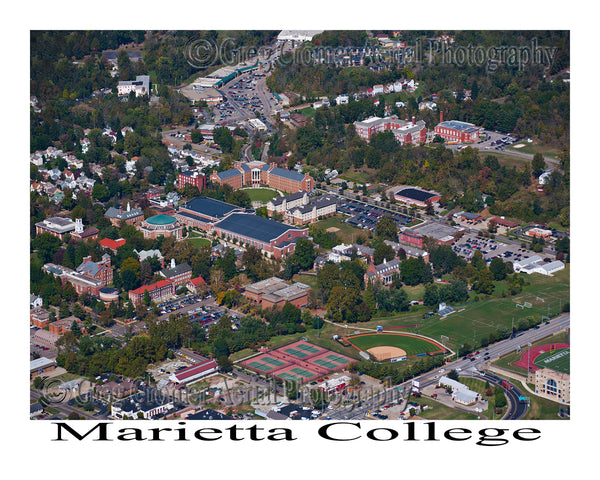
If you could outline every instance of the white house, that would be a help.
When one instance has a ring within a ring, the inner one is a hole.
[[[349,99],[348,95],[340,95],[335,98],[337,106],[338,105],[347,104],[349,100]]]

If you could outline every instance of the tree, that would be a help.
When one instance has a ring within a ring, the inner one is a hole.
[[[204,139],[199,129],[192,129],[191,132],[191,139],[192,143],[201,143]]]
[[[373,261],[375,265],[380,265],[384,260],[389,261],[395,259],[396,253],[392,247],[386,243],[382,242],[377,245],[374,251],[373,256]]]
[[[425,290],[423,296],[423,304],[427,306],[436,306],[439,302],[438,293],[438,289],[436,285],[432,283],[425,284]]]
[[[392,216],[388,214],[384,214],[381,219],[377,222],[375,230],[375,235],[382,240],[386,239],[391,241],[396,242],[398,238],[398,231],[397,226]]]
[[[301,270],[307,270],[312,269],[316,256],[313,242],[307,238],[302,237],[298,239],[295,248],[294,255],[296,258],[298,266]]]
[[[493,258],[490,263],[489,268],[493,275],[495,281],[500,281],[506,279],[507,273],[506,264],[499,258]]]
[[[36,237],[32,242],[32,248],[36,251],[38,256],[43,263],[46,263],[50,261],[55,253],[59,250],[61,243],[60,239],[49,233],[45,232],[36,236]]]
[[[215,143],[219,145],[223,153],[231,153],[233,146],[233,137],[231,131],[226,127],[219,127],[214,129],[213,134],[213,138]]]
[[[531,165],[532,172],[534,176],[539,177],[543,172],[546,168],[546,164],[544,160],[543,154],[542,154],[538,152],[534,154],[533,159]]]
[[[136,275],[131,269],[125,269],[120,274],[121,282],[123,290],[127,291],[135,289],[138,285],[138,280]]]

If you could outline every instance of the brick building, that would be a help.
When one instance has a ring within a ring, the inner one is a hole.
[[[141,209],[137,208],[131,209],[129,202],[125,211],[122,207],[117,208],[111,207],[106,211],[105,215],[110,221],[113,226],[120,227],[121,222],[125,222],[125,224],[130,225],[137,225],[141,223],[144,219],[144,215]]]
[[[243,294],[246,298],[260,304],[262,308],[270,308],[274,306],[280,308],[288,302],[299,308],[305,307],[308,303],[308,298],[310,287],[302,283],[289,284],[280,278],[272,277],[247,286]]]
[[[182,238],[183,227],[179,222],[176,217],[164,214],[159,214],[146,219],[141,222],[138,228],[142,232],[145,239],[155,239],[161,236],[168,237],[173,236],[178,240]]]
[[[311,192],[315,187],[314,179],[307,174],[303,174],[278,167],[275,163],[268,164],[258,161],[251,162],[236,162],[232,169],[221,172],[214,171],[210,177],[211,182],[220,185],[227,184],[236,189],[243,187],[259,187],[264,186],[288,193],[293,193],[301,191]]]
[[[184,263],[177,265],[176,266],[175,259],[172,258],[170,268],[165,268],[159,272],[161,276],[165,277],[165,279],[169,281],[176,287],[180,285],[184,285],[191,279],[192,275],[192,268],[186,263]]]
[[[35,224],[36,228],[36,235],[43,233],[49,233],[57,237],[62,240],[67,233],[71,233],[75,228],[75,223],[70,219],[59,217],[51,217]]]
[[[94,262],[91,260],[91,256],[84,257],[82,263],[77,267],[76,271],[101,282],[103,287],[113,282],[113,269],[111,263],[111,258],[109,254],[104,254],[100,262]]]
[[[91,277],[84,273],[78,272],[62,266],[56,265],[51,263],[47,263],[42,268],[43,271],[50,273],[54,276],[60,278],[63,285],[68,282],[74,287],[77,294],[80,295],[84,293],[87,293],[98,298],[100,289],[105,286],[102,280]]]
[[[49,318],[50,314],[45,308],[38,307],[30,310],[30,323],[35,326],[41,329],[45,328],[49,323]]]
[[[143,301],[145,292],[148,291],[151,301],[158,303],[168,299],[175,295],[175,291],[173,283],[168,280],[162,280],[153,284],[140,287],[139,288],[128,292],[129,299],[135,307]]]
[[[397,258],[389,261],[384,260],[383,264],[377,265],[370,265],[364,275],[364,280],[366,285],[369,281],[373,282],[378,281],[385,285],[389,285],[392,281],[393,274],[399,274],[400,270],[400,262]]]
[[[241,244],[252,245],[278,259],[294,252],[297,239],[303,237],[308,237],[308,228],[298,228],[258,216],[244,213],[233,213],[214,225],[211,231],[216,232],[218,236],[229,241],[236,241]]]
[[[440,123],[434,127],[434,133],[438,135],[448,142],[465,143],[472,143],[479,140],[479,128],[473,124],[465,122],[453,120],[449,121],[442,121],[443,119],[442,115],[440,115]]]
[[[402,120],[394,116],[384,118],[376,117],[372,117],[360,122],[354,122],[355,131],[360,138],[368,141],[377,133],[389,130],[394,134],[394,138],[402,145],[424,143],[427,137],[426,125],[423,120],[416,121],[414,116],[411,120]]]
[[[197,187],[200,193],[206,186],[206,179],[204,174],[200,172],[196,171],[187,171],[178,173],[178,178],[177,183],[179,189],[183,189],[186,185],[189,185]]]

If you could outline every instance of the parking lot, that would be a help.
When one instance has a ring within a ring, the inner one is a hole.
[[[525,259],[536,254],[520,247],[520,245],[507,243],[488,238],[478,237],[474,234],[467,234],[455,242],[452,248],[458,255],[467,260],[470,260],[477,249],[482,252],[484,259],[489,260],[496,257],[500,258],[505,262],[512,262]]]
[[[221,88],[224,97],[223,102],[216,105],[213,110],[213,119],[215,124],[235,124],[244,125],[247,120],[256,116],[261,117],[268,125],[273,107],[278,103],[272,93],[267,90],[264,79],[265,74],[254,72],[254,73],[243,75],[233,80]]]
[[[399,228],[403,227],[412,221],[412,218],[399,213],[386,210],[379,207],[366,204],[358,201],[345,198],[338,198],[337,210],[342,213],[351,216],[345,221],[352,225],[373,231],[378,221],[385,215],[391,215]]]

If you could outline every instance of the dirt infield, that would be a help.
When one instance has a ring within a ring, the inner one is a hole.
[[[406,352],[402,349],[397,347],[387,346],[381,346],[377,347],[372,347],[366,351],[373,356],[377,361],[383,361],[388,360],[393,358],[402,357],[406,356]]]

